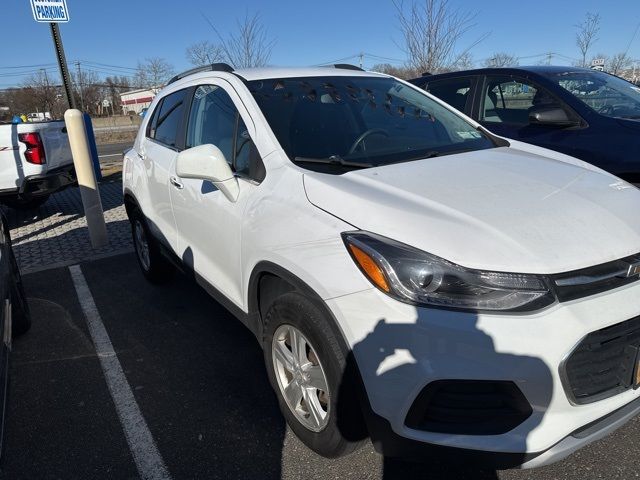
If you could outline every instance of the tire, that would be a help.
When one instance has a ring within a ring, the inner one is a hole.
[[[41,195],[43,196],[31,197],[18,197],[3,199],[2,202],[9,207],[19,210],[30,210],[35,209],[41,206],[46,203],[50,196],[51,195]]]
[[[11,256],[11,261],[13,281],[11,294],[12,318],[12,336],[15,337],[25,334],[31,327],[31,314],[28,302],[25,294],[21,276],[15,257],[12,251]]]
[[[155,284],[159,284],[164,283],[170,279],[174,272],[173,265],[163,256],[157,243],[150,232],[145,218],[138,208],[133,213],[131,217],[132,236],[137,260],[143,274],[148,281]]]
[[[302,442],[315,452],[325,457],[332,458],[340,457],[353,452],[362,446],[365,436],[352,436],[351,432],[364,430],[360,405],[356,395],[342,395],[344,383],[351,384],[351,379],[345,374],[349,354],[336,337],[328,324],[330,320],[314,302],[299,293],[287,293],[275,300],[266,315],[263,342],[264,358],[269,379],[278,399],[281,411],[290,427]],[[324,373],[325,379],[329,392],[325,394],[311,385],[313,391],[309,396],[311,403],[322,406],[326,416],[320,423],[314,421],[311,414],[306,420],[301,415],[305,409],[304,396],[299,404],[302,412],[294,413],[294,409],[288,403],[283,392],[284,382],[291,380],[291,384],[305,382],[299,368],[297,374],[282,368],[274,354],[274,348],[284,343],[287,348],[287,337],[291,346],[291,326],[301,333],[307,343],[307,357],[315,371]],[[349,418],[350,425],[345,429],[344,417]]]

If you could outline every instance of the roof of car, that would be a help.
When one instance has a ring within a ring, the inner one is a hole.
[[[537,65],[533,66],[494,67],[492,67],[451,72],[439,74],[427,75],[410,80],[413,82],[428,78],[439,77],[444,77],[461,76],[465,75],[512,73],[517,72],[521,73],[552,74],[558,74],[566,72],[577,72],[581,71],[593,73],[595,71],[587,68],[568,66]]]
[[[212,75],[219,76],[233,76],[248,81],[285,78],[308,77],[327,77],[331,76],[336,77],[342,76],[381,77],[389,77],[385,74],[365,71],[355,66],[347,64],[339,64],[323,66],[309,67],[274,67],[246,68],[236,69],[225,63],[214,63],[214,64],[197,67],[180,73],[176,75],[168,81],[167,86],[183,80],[202,79]]]
[[[321,67],[270,67],[258,68],[236,69],[233,73],[248,81],[277,78],[313,77],[320,76],[381,76],[381,74],[348,68],[339,68],[331,66]]]

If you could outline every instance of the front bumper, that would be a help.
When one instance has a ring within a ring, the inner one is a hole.
[[[377,431],[385,432],[384,423],[388,424],[388,432],[379,434],[373,443],[386,454],[399,454],[391,444],[400,439],[406,442],[469,452],[484,457],[488,455],[500,459],[490,463],[506,466],[537,466],[555,461],[616,428],[638,411],[635,401],[640,398],[640,391],[632,390],[586,405],[574,405],[570,401],[561,379],[560,366],[570,352],[588,333],[637,317],[640,313],[640,281],[621,288],[582,299],[555,305],[532,314],[481,314],[415,307],[398,302],[373,289],[327,300],[349,343],[362,378],[372,416],[379,418]],[[531,406],[532,414],[522,423],[508,432],[495,435],[464,435],[417,430],[405,426],[406,416],[418,394],[431,382],[450,379],[510,381],[515,383]],[[612,422],[605,421],[622,408],[626,413]]]

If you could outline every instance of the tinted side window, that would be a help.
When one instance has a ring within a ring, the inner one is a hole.
[[[184,110],[184,103],[186,94],[186,90],[182,90],[169,95],[163,99],[162,103],[159,108],[155,128],[155,140],[170,147],[175,147],[178,133],[183,116]]]
[[[186,147],[189,148],[205,144],[213,144],[220,149],[235,172],[249,175],[251,163],[257,153],[244,123],[231,98],[224,89],[213,85],[204,85],[198,87],[195,91],[188,122]]]
[[[254,147],[245,124],[239,114],[237,118],[238,122],[238,126],[235,137],[234,154],[234,170],[239,173],[249,175],[250,169],[251,156],[254,152],[255,147]]]
[[[154,110],[147,125],[146,136],[150,138],[154,138],[155,136],[156,125],[159,111],[162,105],[162,99],[160,101]]]
[[[529,124],[529,113],[534,107],[547,106],[563,107],[560,101],[547,90],[536,85],[526,80],[509,77],[487,77],[483,92],[483,105],[481,109],[480,121],[495,123],[505,123],[523,126]]]
[[[468,77],[466,78],[456,78],[433,81],[428,83],[426,90],[430,93],[447,103],[458,110],[464,112],[469,95],[471,91],[472,83],[472,77]]]

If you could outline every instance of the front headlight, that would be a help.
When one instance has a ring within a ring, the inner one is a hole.
[[[390,296],[406,303],[472,310],[507,311],[528,311],[541,308],[554,302],[555,298],[545,278],[537,275],[495,272],[468,269],[404,244],[374,234],[363,232],[345,232],[342,236],[351,256],[364,274],[375,286]]]

